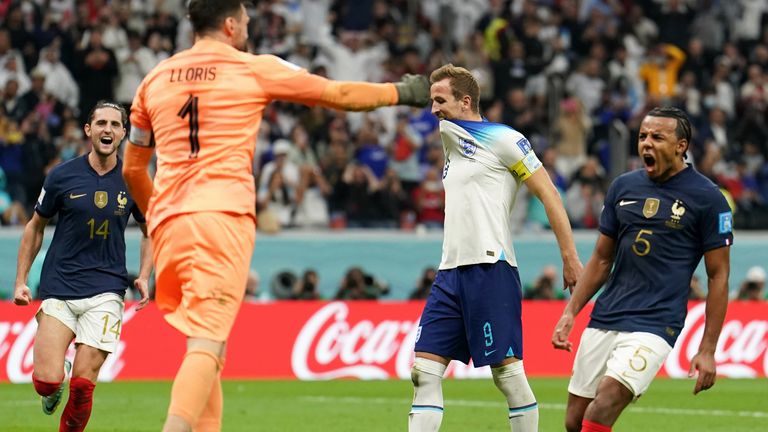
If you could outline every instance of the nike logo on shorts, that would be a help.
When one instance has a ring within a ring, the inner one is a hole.
[[[620,206],[625,206],[631,204],[632,204],[639,202],[635,200],[631,201],[627,201],[621,200],[619,203]]]
[[[486,357],[492,354],[497,351],[496,348],[495,350],[489,351],[484,351],[484,354]]]

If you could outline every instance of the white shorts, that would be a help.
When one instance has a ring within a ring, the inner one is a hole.
[[[610,376],[624,385],[638,398],[647,390],[672,348],[664,339],[657,335],[644,332],[621,332],[590,328],[586,328],[582,336],[574,363],[573,372],[568,389],[569,393],[586,398],[594,398],[601,379],[605,376]]]
[[[76,334],[75,343],[80,343],[111,353],[116,350],[121,331],[124,306],[123,298],[115,293],[105,293],[90,298],[71,300],[62,300],[50,298],[43,301],[38,312],[42,312],[57,319]]]

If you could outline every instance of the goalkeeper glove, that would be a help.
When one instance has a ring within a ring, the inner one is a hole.
[[[428,80],[424,75],[404,74],[400,81],[394,84],[398,93],[398,105],[407,105],[417,107],[426,107],[430,102],[430,85]]]

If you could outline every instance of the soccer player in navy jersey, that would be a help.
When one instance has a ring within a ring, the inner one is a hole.
[[[52,415],[61,400],[66,374],[72,368],[69,399],[60,420],[60,431],[83,431],[91,414],[93,392],[99,371],[109,353],[115,351],[120,336],[125,294],[128,282],[125,260],[124,232],[131,214],[139,224],[144,235],[141,241],[139,276],[133,285],[142,295],[136,310],[143,308],[148,302],[148,280],[151,270],[151,254],[145,221],[127,190],[122,174],[122,163],[116,152],[126,133],[127,113],[119,104],[101,100],[93,108],[83,129],[92,143],[92,152],[55,167],[46,178],[32,218],[25,228],[19,248],[14,303],[27,306],[32,300],[30,290],[26,283],[31,264],[40,249],[48,221],[58,214],[55,232],[44,261],[38,292],[42,302],[36,314],[38,325],[34,346],[34,369],[32,377],[35,389],[42,397],[43,412]],[[66,350],[74,338],[76,352],[73,365],[65,360]]]
[[[671,350],[684,324],[691,277],[703,255],[708,278],[705,330],[698,352],[691,361],[689,376],[698,375],[693,394],[714,386],[716,374],[714,354],[728,303],[729,247],[733,242],[731,209],[716,185],[683,161],[691,139],[691,125],[685,113],[678,109],[665,107],[652,109],[642,120],[637,148],[645,168],[621,175],[613,182],[606,196],[595,249],[553,333],[552,342],[555,348],[571,351],[572,345],[568,338],[576,316],[605,282],[605,289],[597,299],[587,328],[583,334],[574,363],[565,421],[567,431],[609,431],[625,407],[645,392]]]
[[[490,365],[494,382],[507,401],[509,424],[514,432],[538,431],[538,413],[537,402],[524,373],[521,312],[522,291],[512,240],[511,212],[519,189],[523,183],[544,205],[562,255],[565,287],[573,287],[582,269],[575,247],[569,222],[560,197],[527,139],[512,127],[486,121],[479,113],[479,84],[469,71],[449,64],[434,71],[430,76],[432,111],[440,120],[439,125],[445,156],[443,179],[446,194],[444,239],[441,263],[423,312],[415,345],[415,361],[412,371],[414,397],[409,416],[409,432],[438,431],[443,414],[442,377],[452,358],[467,363],[471,358],[475,367]]]

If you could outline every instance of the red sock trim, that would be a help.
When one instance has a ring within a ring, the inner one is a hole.
[[[611,427],[594,422],[584,419],[582,422],[582,427],[581,432],[611,432]]]
[[[37,393],[42,396],[49,396],[55,393],[59,389],[62,384],[62,381],[56,382],[48,382],[37,379],[33,374],[32,379],[34,387]]]
[[[80,377],[73,377],[70,381],[70,395],[66,406],[61,418],[59,432],[83,432],[87,424],[91,414],[93,401],[93,391],[96,385],[87,379]]]

